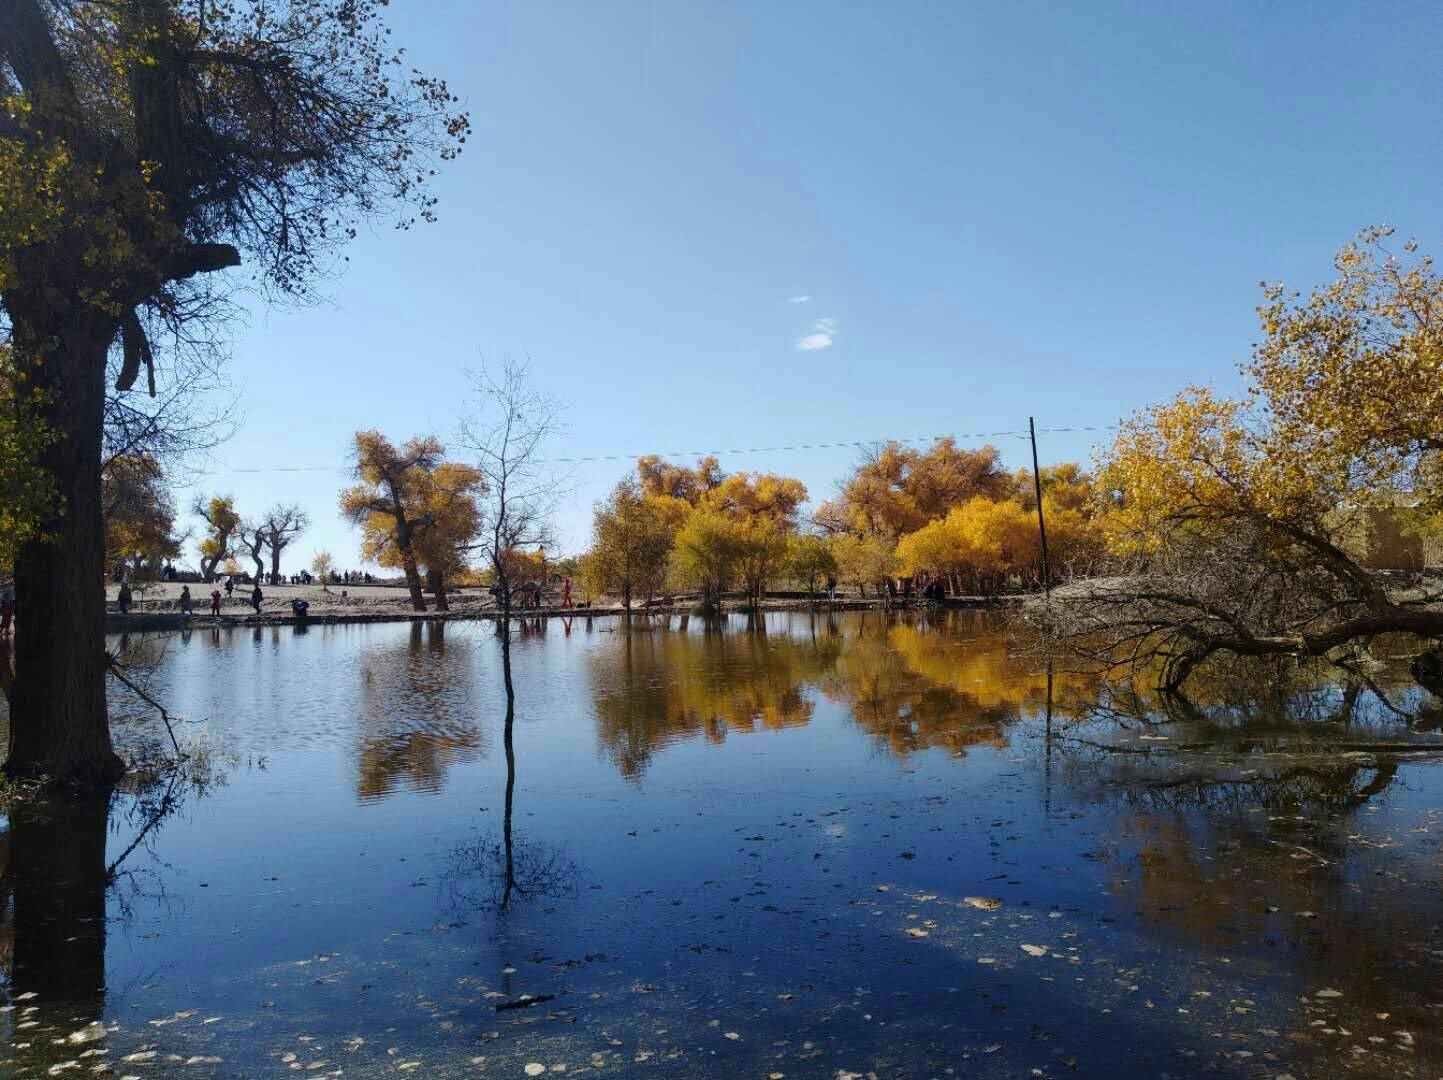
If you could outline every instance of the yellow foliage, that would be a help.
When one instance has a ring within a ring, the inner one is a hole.
[[[727,476],[700,496],[697,503],[699,508],[722,513],[747,521],[765,519],[786,529],[795,529],[798,509],[807,497],[807,489],[799,479],[772,474],[739,472]]]
[[[968,451],[957,446],[953,438],[940,438],[925,452],[891,442],[857,468],[843,486],[841,497],[820,507],[817,517],[831,528],[866,534],[884,534],[895,538],[944,517],[951,508],[974,497],[1007,498],[1013,494],[1016,481],[1002,470],[998,453],[991,445]]]
[[[1040,553],[1036,517],[1013,498],[998,502],[979,496],[953,509],[944,520],[931,523],[899,541],[897,552],[905,574],[924,570],[968,577],[971,581],[994,580],[1003,575],[1034,572],[1039,565]]]
[[[418,564],[444,579],[465,571],[467,546],[479,535],[482,523],[478,500],[487,490],[480,471],[472,466],[443,461],[445,449],[435,437],[416,437],[397,447],[375,430],[355,433],[355,474],[361,483],[340,493],[340,511],[362,529],[362,557],[379,565],[404,568],[409,579],[415,575]]]
[[[1225,399],[1198,387],[1131,417],[1099,459],[1098,497],[1108,544],[1114,552],[1147,555],[1180,540],[1218,541],[1243,524],[1261,531],[1272,546],[1303,550],[1347,576],[1342,552],[1360,517],[1374,510],[1397,512],[1407,527],[1428,532],[1443,509],[1439,456],[1443,440],[1443,281],[1410,241],[1398,256],[1387,247],[1391,230],[1372,228],[1338,253],[1336,279],[1302,299],[1277,285],[1267,286],[1259,311],[1264,337],[1242,370],[1248,382],[1245,400]]]
[[[715,604],[736,575],[744,543],[742,524],[728,515],[714,510],[696,510],[690,514],[676,534],[670,569],[672,580],[682,588],[695,587],[703,592],[704,602]]]
[[[205,505],[202,515],[205,519],[211,533],[200,542],[199,549],[201,555],[207,559],[214,560],[225,559],[229,553],[229,539],[240,524],[240,518],[234,508],[232,497],[214,496]]]
[[[117,456],[107,463],[102,472],[102,508],[105,525],[106,560],[109,566],[118,561],[158,562],[179,557],[180,546],[174,535],[175,509],[172,499],[164,484],[164,476],[158,461],[150,455],[132,454]],[[218,547],[212,539],[208,552],[215,553]],[[218,512],[214,500],[211,513]]]
[[[875,534],[859,536],[851,533],[840,533],[829,537],[829,542],[842,580],[858,586],[863,590],[868,586],[883,588],[883,582],[894,575],[898,568],[898,558],[895,551],[896,545],[888,538]]]
[[[592,548],[583,562],[584,582],[596,593],[618,596],[628,608],[634,592],[649,598],[662,588],[675,534],[692,509],[682,498],[661,494],[649,494],[638,481],[627,478],[618,484],[606,501],[597,504],[594,515]]]

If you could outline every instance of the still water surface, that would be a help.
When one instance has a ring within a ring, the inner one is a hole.
[[[126,643],[150,658],[149,685],[216,759],[208,784],[156,786],[40,821],[17,815],[3,835],[4,1074],[86,1076],[108,1064],[117,1076],[502,1076],[595,1074],[656,1077],[1438,1076],[1443,1005],[1439,772],[1427,754],[1379,755],[1377,742],[1436,743],[1378,703],[1327,685],[1283,712],[1228,703],[1154,725],[1098,713],[1099,687],[1010,650],[1007,636],[984,616],[891,617],[870,613],[624,626],[611,619],[530,625],[517,639],[512,889],[506,883],[505,763],[498,644],[490,627],[456,624],[207,630]],[[123,742],[157,735],[141,708],[121,699]],[[496,1010],[527,995],[553,995],[530,1007]]]

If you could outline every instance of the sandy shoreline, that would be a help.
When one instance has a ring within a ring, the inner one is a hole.
[[[239,585],[230,599],[223,596],[220,616],[210,615],[210,590],[216,586],[190,585],[195,615],[187,619],[180,610],[181,583],[151,583],[134,589],[130,613],[121,615],[117,602],[118,586],[107,586],[107,630],[115,631],[214,626],[249,626],[413,621],[443,621],[492,619],[497,616],[493,599],[485,588],[469,588],[448,594],[450,611],[436,612],[433,598],[428,592],[426,613],[412,612],[408,592],[402,587],[371,585],[332,586],[306,585],[262,586],[263,601],[258,615],[249,604],[250,589]],[[791,596],[764,600],[763,611],[824,610],[870,610],[884,607],[881,598],[841,596],[832,604]],[[539,609],[513,609],[513,618],[566,618],[611,617],[623,614],[621,606],[608,600],[586,607],[561,608],[559,595]],[[674,604],[632,609],[632,615],[685,615],[693,609],[691,600],[679,601]],[[1015,602],[1015,597],[953,599],[949,606],[990,606]],[[291,610],[292,599],[304,599],[310,604],[306,620],[299,620]],[[740,602],[725,605],[728,612],[740,606]]]

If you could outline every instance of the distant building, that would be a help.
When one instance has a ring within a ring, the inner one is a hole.
[[[1413,528],[1410,510],[1415,501],[1409,496],[1398,496],[1394,506],[1371,506],[1355,508],[1345,512],[1348,518],[1341,529],[1344,550],[1361,565],[1369,569],[1415,571],[1430,567],[1443,567],[1443,537],[1421,534]]]

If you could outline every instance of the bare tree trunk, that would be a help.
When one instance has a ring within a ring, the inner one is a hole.
[[[100,451],[103,417],[105,357],[108,343],[104,326],[85,319],[83,325],[58,331],[59,347],[39,354],[34,383],[52,396],[42,413],[64,436],[45,451],[41,463],[53,476],[65,508],[43,526],[52,540],[27,544],[16,557],[16,676],[11,701],[10,744],[4,771],[11,776],[47,776],[57,781],[105,787],[125,771],[112,746],[106,707],[104,632],[103,540]],[[47,340],[31,328],[26,340]]]
[[[271,566],[272,584],[279,584],[281,579],[279,568],[281,553],[285,545],[275,545],[274,542],[271,546]]]

